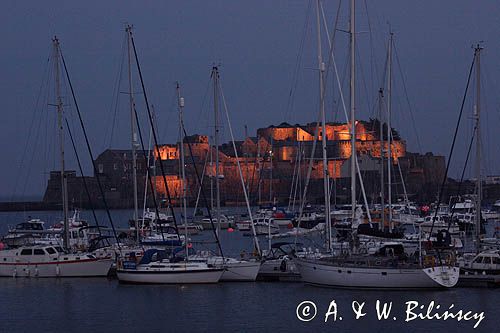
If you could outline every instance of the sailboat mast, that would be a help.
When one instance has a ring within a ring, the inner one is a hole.
[[[475,49],[476,73],[476,102],[475,109],[476,131],[476,188],[477,192],[476,203],[475,226],[475,234],[477,242],[477,248],[479,248],[480,235],[481,223],[481,213],[482,191],[481,166],[481,143],[480,120],[480,98],[481,88],[480,65],[480,53],[483,48],[478,44]]]
[[[54,59],[55,90],[57,114],[59,131],[60,155],[61,171],[60,169],[61,185],[61,194],[63,210],[63,222],[64,226],[63,245],[65,249],[69,249],[69,232],[68,209],[68,200],[67,183],[65,171],[65,158],[64,139],[63,116],[63,104],[61,95],[60,72],[60,62],[59,64],[60,54],[59,41],[57,37],[53,37]]]
[[[317,0],[317,37],[318,59],[320,102],[320,111],[322,119],[322,147],[323,169],[324,195],[325,199],[325,218],[327,234],[327,242],[329,251],[332,251],[331,242],[331,225],[330,202],[330,192],[327,153],[327,143],[326,120],[325,109],[324,86],[324,79],[325,65],[322,58],[321,33],[320,16],[320,0]]]
[[[180,145],[180,159],[181,165],[182,187],[182,198],[183,220],[182,218],[185,228],[185,242],[186,260],[188,257],[188,244],[187,217],[187,213],[186,190],[187,189],[186,182],[185,167],[184,144],[183,119],[184,98],[181,96],[179,83],[177,81],[176,87],[178,103],[179,113],[179,127],[181,133],[179,147]]]
[[[219,155],[218,136],[219,132],[218,119],[218,86],[219,74],[217,66],[213,66],[212,71],[213,84],[214,102],[214,141],[216,154],[215,158],[216,166],[216,177],[215,181],[216,189],[216,208],[217,230],[217,234],[219,234],[221,229],[220,210],[220,195],[219,172]]]
[[[350,54],[350,98],[351,124],[351,193],[352,215],[352,221],[354,221],[356,209],[356,158],[357,160],[356,151],[356,134],[355,105],[355,32],[355,0],[351,0],[350,7]]]
[[[387,94],[387,140],[388,150],[387,158],[388,162],[387,165],[388,187],[389,222],[389,227],[391,232],[393,230],[392,209],[392,180],[391,176],[392,162],[391,143],[392,135],[391,123],[392,89],[392,54],[393,34],[394,33],[390,32],[390,38],[388,48],[388,71]]]
[[[385,194],[384,171],[384,156],[383,151],[384,153],[383,126],[382,116],[383,114],[383,89],[379,89],[379,130],[380,136],[379,141],[380,139],[380,172],[381,188],[380,192],[381,206],[381,222],[379,228],[383,231],[385,224]]]
[[[270,149],[269,153],[270,159],[270,173],[269,192],[269,200],[270,206],[272,203],[272,196],[273,191],[272,187],[273,179],[273,137],[272,135],[270,139],[271,143]]]
[[[131,122],[131,141],[132,163],[133,192],[134,208],[134,213],[133,217],[136,234],[136,239],[139,241],[140,234],[138,220],[138,201],[137,168],[137,154],[136,150],[138,145],[136,127],[137,127],[134,109],[135,107],[133,88],[131,65],[132,57],[132,47],[131,43],[132,33],[132,26],[127,24],[126,29],[127,37],[128,57],[128,63],[129,103]]]

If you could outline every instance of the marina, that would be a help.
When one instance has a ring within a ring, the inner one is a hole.
[[[217,331],[440,331],[494,331],[500,297],[500,164],[496,133],[500,119],[495,98],[500,70],[494,60],[500,50],[489,32],[497,30],[491,23],[496,11],[463,3],[427,5],[320,0],[254,3],[214,2],[132,4],[125,0],[122,13],[108,3],[78,4],[103,9],[77,16],[83,23],[93,16],[95,22],[76,32],[74,5],[37,9],[51,11],[17,27],[9,17],[6,32],[13,42],[0,57],[10,83],[4,86],[5,110],[0,130],[4,135],[0,213],[0,332]],[[452,7],[471,23],[466,28],[460,20],[448,25]],[[140,6],[157,9],[146,17]],[[35,22],[49,24],[48,31]],[[20,41],[33,45],[29,51]]]

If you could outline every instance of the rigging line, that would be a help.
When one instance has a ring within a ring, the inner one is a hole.
[[[149,166],[149,161],[148,157],[149,151],[149,146],[147,155],[146,152],[142,134],[142,132],[136,107],[135,102],[133,104],[134,115],[139,136],[143,155],[146,166]],[[157,220],[160,220],[160,216],[158,204],[155,196],[155,192],[152,180],[152,176],[151,173],[147,172],[147,177],[153,197],[153,201]],[[162,241],[165,242],[165,239],[163,231],[163,227],[160,225],[159,229],[162,237]],[[175,229],[180,241],[180,236],[177,229],[177,224]],[[161,157],[158,151],[159,161],[162,164]],[[151,133],[155,130],[151,129]],[[136,241],[139,242],[139,239]]]
[[[363,86],[365,90],[365,98],[366,98],[365,102],[367,106],[368,109],[370,109],[370,102],[368,86],[367,86],[365,73],[363,68],[364,68],[362,63],[360,54],[358,46],[358,42],[355,46],[356,48],[357,62],[359,65],[359,70],[361,75],[361,79],[363,83]],[[373,108],[375,108],[376,104],[377,103],[374,103]],[[357,108],[358,111],[361,108]]]
[[[118,73],[115,79],[114,87],[113,100],[111,104],[112,109],[114,105],[110,135],[109,139],[108,148],[111,148],[113,141],[114,132],[116,123],[119,102],[120,90],[120,84],[122,80],[123,68],[125,60],[126,35],[122,43],[121,59]]]
[[[460,194],[468,163],[470,155],[470,154],[472,150],[474,139],[477,133],[476,131],[478,127],[474,126],[473,132],[471,138],[466,157],[462,171],[461,177],[457,188],[456,194],[457,198]],[[450,216],[447,230],[449,231],[451,224],[453,221],[454,210],[452,208],[451,210],[451,214]]]
[[[43,135],[42,120],[44,113],[46,116],[47,122],[49,118],[48,119],[49,110],[48,112],[50,88],[49,87],[49,79],[52,73],[53,66],[49,66],[50,64],[50,59],[52,59],[52,54],[49,57],[49,61],[47,64],[49,70],[45,72],[46,78],[45,85],[43,81],[41,87],[45,86],[46,92],[42,113],[40,117],[40,121],[37,125],[35,133],[33,150],[30,155],[28,164],[29,166],[27,175],[24,179],[24,184],[23,182],[21,196],[25,196],[27,186],[30,180],[33,162],[36,156],[36,152],[38,151],[39,140],[38,139],[40,135]],[[26,142],[26,146],[31,141],[32,137],[31,132]],[[44,177],[42,177],[42,187],[44,184]],[[48,149],[47,144],[44,149]],[[47,154],[45,161],[48,159]],[[56,133],[56,130],[52,132],[52,133]],[[47,174],[46,169],[44,173]],[[51,154],[50,156],[56,156]],[[40,94],[43,92],[41,90]],[[30,128],[30,133],[32,130]],[[47,135],[48,137],[48,130]],[[35,107],[36,110],[36,104]],[[32,118],[35,119],[35,117]],[[54,125],[55,128],[55,122]],[[52,147],[52,145],[49,146]]]
[[[171,100],[169,105],[170,106],[165,109],[168,110],[164,113],[166,116],[165,121],[160,122],[163,128],[161,130],[159,127],[157,119],[155,117],[155,129],[161,133],[163,133],[160,138],[161,141],[165,143],[167,134],[170,132],[168,127],[171,123],[175,123],[176,122],[171,122],[171,118],[172,116],[177,114],[177,109],[176,111],[177,105],[177,97],[175,91],[172,94]]]
[[[447,164],[441,185],[438,194],[438,199],[437,206],[439,209],[442,199],[442,197],[448,174],[455,145],[458,134],[460,124],[466,100],[468,90],[470,83],[473,70],[475,63],[476,58],[476,54],[474,54],[474,57],[470,66],[468,77],[464,93],[462,100],[461,106],[454,134]],[[428,238],[430,241],[431,236],[437,216],[438,212],[438,209],[436,209],[432,223],[432,224]]]
[[[306,12],[306,18],[304,22],[303,27],[301,39],[299,45],[299,49],[296,56],[296,61],[293,73],[292,74],[292,84],[290,88],[285,111],[285,120],[290,120],[290,115],[292,111],[294,104],[294,98],[296,89],[298,82],[299,73],[302,61],[304,47],[306,38],[311,14],[310,15],[313,0],[310,0]]]
[[[206,172],[206,168],[208,160],[208,156],[210,151],[210,149],[208,149],[206,154],[202,171],[202,174],[200,182],[200,186],[199,186],[196,200],[194,208],[194,211],[193,216],[195,216],[197,212],[199,203],[200,195],[201,197],[201,192],[205,174]]]
[[[208,112],[204,112],[208,94],[210,90],[212,81],[211,77],[209,77],[206,87],[203,99],[199,110],[198,115],[196,119],[202,119],[202,115],[204,114],[208,114]],[[195,129],[195,132],[203,132],[200,127],[199,127]],[[200,124],[202,122],[197,122],[197,124]],[[207,118],[203,119],[208,121]],[[204,127],[208,127],[208,124],[207,126]]]
[[[374,49],[373,37],[372,26],[368,9],[367,1],[365,0],[364,0],[365,12],[366,12],[368,28],[369,32],[370,54],[370,68],[371,80],[370,80],[372,84],[371,91],[375,91],[374,82],[374,77],[378,77],[376,59]]]
[[[118,249],[121,253],[121,247],[113,221],[108,207],[107,202],[103,188],[95,162],[90,144],[84,124],[82,116],[77,102],[76,97],[65,61],[63,54],[61,49],[59,49],[60,54],[66,76],[70,89],[72,97],[78,116],[81,128],[84,135],[85,140],[90,159],[92,160],[93,169],[98,185],[99,189],[107,215],[109,221],[112,228],[113,234],[117,242]]]
[[[224,259],[224,256],[219,238],[217,233],[217,229],[214,224],[212,215],[209,203],[202,184],[196,163],[194,159],[194,155],[193,154],[190,140],[187,140],[189,153],[193,166],[196,176],[196,178],[201,190],[201,194],[205,205],[207,209],[207,211],[212,228],[213,233],[220,253]],[[183,121],[182,120],[181,125],[185,137],[188,136],[184,126]],[[208,148],[211,149],[211,147]],[[217,222],[220,223],[220,221]]]
[[[13,193],[11,199],[13,202],[16,193],[19,180],[21,174],[21,170],[23,170],[23,166],[29,146],[29,142],[31,141],[31,136],[36,117],[38,113],[36,110],[40,101],[43,91],[43,89],[49,66],[50,60],[50,55],[46,63],[43,76],[38,92],[35,102],[34,108],[29,128],[28,136],[25,143],[21,160],[17,172],[15,180],[15,185]],[[38,122],[39,126],[41,121]]]
[[[89,201],[90,208],[99,233],[99,236],[102,236],[101,230],[95,211],[92,199],[83,171],[82,165],[76,147],[73,137],[67,118],[65,116],[65,120],[66,126],[70,139],[76,158],[80,173],[81,173],[83,183],[86,194]]]
[[[257,238],[255,226],[250,206],[249,198],[246,187],[240,163],[238,154],[232,129],[228,111],[224,93],[221,85],[220,80],[215,81],[218,83],[220,92],[228,124],[230,134],[235,155],[243,192],[245,199],[252,228],[254,239],[254,244],[260,257],[262,254],[258,238]]]
[[[420,153],[424,153],[423,152],[418,133],[414,116],[413,108],[410,102],[405,77],[404,77],[399,58],[397,50],[396,43],[393,43],[394,52],[396,57],[396,61],[398,65],[399,72],[402,80],[403,89],[405,94],[406,101],[408,105],[408,109],[409,109],[412,122],[412,126],[416,136],[417,143],[419,150]]]
[[[146,92],[141,69],[139,62],[134,40],[133,36],[130,31],[130,39],[132,43],[135,58],[138,72],[141,83],[143,95],[145,100],[146,108],[147,109],[149,122],[152,129],[153,136],[158,157],[161,156],[159,149],[158,140],[155,128],[154,127],[154,123],[151,112]],[[175,227],[177,230],[177,222],[173,208],[171,196],[168,185],[163,164],[160,159],[160,167],[166,191],[168,201],[170,210],[172,215]]]
[[[333,31],[331,39],[329,34],[328,27],[325,14],[323,8],[323,6],[321,2],[319,2],[322,15],[322,19],[327,38],[329,44],[330,52],[333,53],[334,51],[336,32],[337,34],[339,20],[340,12],[342,1],[340,0],[338,5],[337,12],[334,25],[333,27]],[[333,107],[332,108],[332,109],[334,120],[337,118],[338,111],[337,113]],[[334,85],[333,83],[332,88],[332,96],[335,96]],[[335,103],[335,101],[333,98],[333,103]]]

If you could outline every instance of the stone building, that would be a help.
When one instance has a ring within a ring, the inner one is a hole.
[[[323,193],[323,167],[321,142],[314,143],[315,136],[322,140],[322,127],[317,133],[317,124],[293,125],[283,123],[279,125],[258,129],[256,137],[248,137],[244,140],[235,142],[236,153],[232,142],[222,144],[219,148],[219,167],[221,198],[223,204],[241,204],[244,198],[238,163],[251,200],[255,203],[269,201],[287,201],[291,192],[292,180],[303,186],[312,159],[308,197],[310,202],[321,202]],[[152,192],[156,193],[159,199],[166,200],[167,194],[161,170],[163,168],[171,196],[176,204],[180,201],[183,186],[180,174],[180,142],[173,144],[162,144],[150,152],[137,151],[138,196],[141,202],[147,185],[148,205],[152,203]],[[392,128],[393,141],[391,145],[392,168],[401,168],[409,192],[416,196],[424,194],[439,184],[444,173],[444,157],[430,154],[423,155],[406,152],[406,144]],[[108,149],[100,154],[95,161],[97,171],[90,183],[94,184],[93,193],[100,193],[95,191],[95,177],[99,177],[105,188],[105,194],[114,207],[131,207],[133,203],[132,155],[130,150]],[[386,140],[387,135],[381,135],[379,120],[356,121],[356,149],[367,193],[374,201],[380,191],[380,157],[387,158],[387,142],[381,143],[381,136]],[[215,183],[215,148],[210,143],[207,135],[192,135],[184,139],[187,196],[190,203],[196,201],[199,191],[199,181],[203,179],[203,190],[208,198]],[[329,123],[326,127],[328,170],[330,177],[335,180],[335,192],[341,200],[347,201],[350,194],[349,167],[351,153],[350,124],[340,123]],[[57,198],[57,176],[49,181],[45,201]],[[153,192],[146,176],[148,169],[152,178]],[[398,187],[403,182],[394,180],[395,193],[399,193]],[[151,156],[150,167],[145,156]]]

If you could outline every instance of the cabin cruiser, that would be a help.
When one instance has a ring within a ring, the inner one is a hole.
[[[90,253],[67,253],[59,246],[33,245],[35,246],[23,246],[13,249],[8,249],[0,251],[0,276],[9,277],[82,277],[107,276],[113,262],[112,257],[104,258],[99,258]]]
[[[492,208],[482,211],[482,216],[486,219],[500,219],[500,200],[498,200],[490,207]]]
[[[143,217],[139,219],[139,223],[141,223],[143,228],[153,227],[155,225],[160,225],[164,224],[173,223],[173,216],[163,212],[158,212],[158,215],[154,209],[147,208],[143,213]],[[135,227],[135,222],[134,220],[130,220],[130,225],[131,227]]]
[[[324,223],[325,221],[325,215],[321,213],[311,209],[308,209],[303,211],[301,217],[299,212],[298,214],[297,212],[296,216],[293,221],[293,226],[296,227],[304,228],[309,229],[313,228],[320,223]]]
[[[488,250],[478,253],[468,253],[459,258],[458,261],[460,269],[460,285],[465,286],[500,286],[500,250],[496,249],[497,250]]]
[[[428,233],[432,230],[433,232],[439,230],[444,229],[448,230],[452,234],[459,234],[460,230],[459,226],[453,222],[450,223],[448,216],[442,215],[433,216],[435,215],[430,215],[423,218],[423,221],[418,224],[419,227],[422,232]]]
[[[208,283],[218,283],[224,272],[224,268],[213,267],[206,262],[199,261],[199,262],[184,261],[180,258],[165,250],[153,249],[148,249],[138,263],[134,260],[127,260],[119,259],[117,265],[117,276],[120,282],[125,283],[148,284],[185,284]]]
[[[212,219],[208,218],[204,218],[200,221],[196,223],[198,223],[202,226],[203,230],[207,230],[218,229],[218,227],[221,229],[227,229],[233,226],[234,224],[234,217],[228,216],[221,214],[220,217],[220,222],[218,221],[216,217],[212,217]]]
[[[273,218],[271,217],[256,217],[258,218],[254,218],[254,226],[256,235],[271,235],[279,233],[279,228],[275,223]],[[244,233],[245,236],[253,236],[253,233],[249,232]]]
[[[141,245],[148,246],[175,246],[175,247],[184,245],[185,240],[185,236],[181,234],[166,232],[148,232],[141,236],[140,241]]]
[[[27,244],[32,244],[36,242],[36,240],[40,239],[44,230],[44,222],[39,219],[30,219],[26,222],[18,223],[14,228],[9,228],[7,235],[3,237],[2,242],[10,247],[16,247],[21,246]]]

